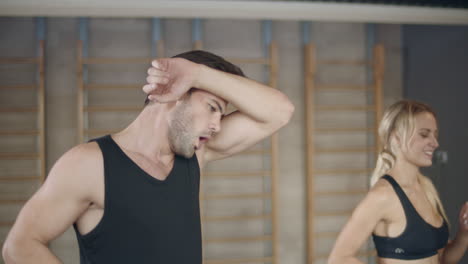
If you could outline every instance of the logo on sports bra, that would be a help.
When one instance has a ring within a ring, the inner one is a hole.
[[[401,254],[405,252],[402,248],[396,248],[395,251],[396,254]]]

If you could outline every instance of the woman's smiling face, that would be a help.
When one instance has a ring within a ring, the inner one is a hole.
[[[405,148],[402,149],[402,154],[404,159],[408,162],[418,167],[426,167],[432,165],[432,160],[433,154],[435,150],[439,145],[437,140],[438,136],[437,123],[435,117],[431,113],[427,112],[417,114],[414,118],[414,129],[408,143]]]

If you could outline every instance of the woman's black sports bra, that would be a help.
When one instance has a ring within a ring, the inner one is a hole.
[[[427,223],[418,213],[398,183],[389,175],[384,175],[382,178],[387,180],[391,184],[399,198],[405,213],[406,219],[406,226],[403,232],[398,237],[386,237],[378,236],[374,234],[372,235],[378,256],[382,258],[389,258],[407,260],[421,259],[435,255],[439,249],[443,248],[447,243],[449,234],[447,224],[444,219],[442,226],[437,228]]]

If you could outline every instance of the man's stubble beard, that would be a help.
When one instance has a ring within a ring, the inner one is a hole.
[[[172,114],[172,118],[169,127],[169,136],[168,134],[170,149],[176,154],[182,156],[186,158],[190,158],[194,155],[195,149],[193,144],[194,140],[193,131],[193,127],[192,122],[193,122],[190,103],[184,100],[181,105],[177,106],[177,107]]]

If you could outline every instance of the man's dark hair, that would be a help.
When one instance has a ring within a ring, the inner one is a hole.
[[[171,58],[183,58],[196,63],[205,65],[214,69],[233,74],[245,77],[243,71],[237,66],[227,61],[223,58],[219,56],[209,52],[201,50],[194,50],[186,52],[174,56]],[[147,96],[145,102],[146,106],[150,101]]]

